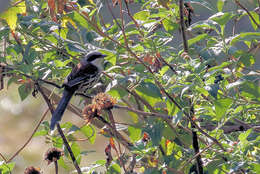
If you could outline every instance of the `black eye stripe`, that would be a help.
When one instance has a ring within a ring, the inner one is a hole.
[[[102,56],[100,55],[91,55],[88,59],[89,63],[90,62]]]

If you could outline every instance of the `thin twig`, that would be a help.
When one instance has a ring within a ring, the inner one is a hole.
[[[185,112],[182,108],[174,99],[162,86],[157,80],[155,81],[156,83],[162,91],[164,93],[165,93],[168,98],[178,107],[189,120],[192,123],[190,124],[194,124],[195,128],[200,132],[210,139],[214,142],[224,151],[226,151],[224,147],[219,143],[217,139],[214,138],[200,128],[190,116],[187,112]]]
[[[118,135],[118,131],[116,129],[115,122],[112,111],[110,110],[112,109],[108,109],[107,111],[108,113],[109,119],[111,123],[112,129],[113,134],[116,136]],[[123,168],[125,173],[126,173],[126,169],[124,164],[121,158],[120,157],[120,156],[117,150],[116,149],[116,153],[118,157],[118,159],[120,163],[120,164]],[[118,140],[118,137],[115,138]],[[121,151],[121,149],[118,150]],[[120,146],[119,147],[120,149]]]
[[[179,3],[180,18],[181,30],[183,40],[184,52],[188,52],[188,45],[186,37],[185,25],[184,20],[184,13],[183,15],[184,11],[184,4],[183,0],[180,0]]]
[[[55,174],[58,174],[58,162],[56,161],[54,161],[55,169]]]
[[[239,1],[240,0],[235,0],[235,3],[241,8],[246,11],[246,12],[251,19],[257,26],[259,29],[260,27],[260,26],[256,21],[247,8],[242,5]]]
[[[0,157],[5,161],[6,164],[7,162],[7,160],[2,153],[0,153]]]
[[[114,132],[117,134],[115,135],[113,135],[112,131],[110,135],[116,137],[114,138],[118,138],[118,139],[126,148],[130,150],[133,146],[132,142],[131,144],[128,140],[127,141],[123,135],[121,135],[118,131]],[[113,129],[112,125],[101,116],[97,116],[99,115],[95,116],[95,118],[96,118],[102,122],[111,129]]]
[[[171,119],[174,117],[172,116],[168,116],[170,115],[163,114],[152,112],[146,112],[134,109],[135,108],[131,108],[126,106],[115,105],[114,107],[115,109],[119,108],[117,109],[122,109],[134,112],[135,113],[140,114],[146,116],[158,117],[160,118],[167,119]]]
[[[198,136],[196,131],[195,130],[195,125],[193,124],[191,124],[192,130],[192,143],[195,154],[199,154],[196,157],[196,162],[197,170],[199,174],[203,174],[203,163],[201,157],[200,153],[199,155],[200,149],[198,140]],[[194,116],[194,107],[192,106],[190,110],[190,114],[193,116],[190,116],[193,120]]]
[[[81,170],[74,155],[72,150],[62,130],[59,123],[57,125],[57,129],[60,135],[63,140],[65,146],[69,153],[72,160],[73,164],[76,169],[78,174],[82,174]],[[43,97],[49,108],[52,114],[54,113],[54,109],[49,99],[45,94],[38,83],[36,83],[36,86],[39,91]]]
[[[14,155],[12,155],[12,157],[6,161],[8,163],[12,161],[22,150],[26,147],[33,137],[34,133],[35,134],[42,122],[45,118],[46,117],[49,110],[48,108],[44,113],[40,120],[34,129],[31,135],[25,143],[19,150],[14,153]]]
[[[127,4],[126,0],[124,0],[126,7],[128,16],[130,17],[135,24],[135,25],[142,36],[144,36],[144,33],[142,32],[138,23],[134,18],[130,11],[128,3]]]
[[[205,148],[201,151],[197,153],[191,158],[187,160],[184,161],[186,161],[180,168],[181,171],[183,168],[189,164],[190,164],[190,163],[193,159],[198,158],[196,157],[200,155],[207,150],[215,144],[214,142],[210,144]]]
[[[122,28],[114,14],[111,8],[110,3],[111,2],[106,1],[105,2],[107,5],[109,11],[112,17],[115,21],[118,27],[122,30]]]
[[[12,7],[16,6],[21,3],[25,1],[26,0],[22,0],[18,1],[11,5]]]
[[[61,88],[62,88],[61,86],[53,82],[38,78],[36,81],[39,81],[53,86],[60,89]],[[5,63],[1,63],[0,66],[6,68],[4,69],[11,71],[9,70],[13,71],[16,69],[14,68],[9,65]],[[17,71],[20,75],[30,79],[32,80],[36,80],[35,79],[34,77],[23,73],[19,71]]]

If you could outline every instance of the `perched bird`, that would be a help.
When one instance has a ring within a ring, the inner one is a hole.
[[[52,131],[54,129],[56,124],[60,121],[67,106],[75,91],[84,87],[85,90],[89,89],[94,86],[97,81],[99,80],[100,74],[103,69],[103,58],[107,56],[98,52],[92,52],[88,54],[72,69],[72,70],[70,74],[66,77],[62,86],[63,88],[64,86],[64,91],[61,99],[56,109],[52,115],[50,126],[50,127]]]

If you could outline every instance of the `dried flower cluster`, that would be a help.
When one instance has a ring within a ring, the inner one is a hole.
[[[62,155],[64,155],[63,151],[59,149],[55,148],[50,148],[45,154],[45,159],[48,163],[49,164],[52,162],[59,160]]]
[[[39,168],[36,168],[32,166],[31,167],[27,167],[24,172],[24,174],[41,174],[41,173]]]
[[[90,122],[92,118],[96,117],[95,116],[100,114],[102,110],[107,109],[111,109],[116,103],[117,102],[115,98],[113,98],[107,94],[105,93],[99,93],[92,99],[92,103],[86,106],[85,107],[83,110],[83,115],[87,121],[88,122]]]

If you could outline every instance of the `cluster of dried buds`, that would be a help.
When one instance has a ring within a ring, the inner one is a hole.
[[[92,99],[92,103],[84,107],[83,112],[83,116],[87,122],[88,123],[96,116],[101,114],[101,111],[105,109],[112,109],[113,107],[117,102],[115,98],[113,98],[107,94],[103,93],[99,93]]]
[[[49,164],[56,161],[60,159],[60,157],[64,155],[64,152],[62,150],[55,148],[50,148],[45,154],[45,159],[48,163]]]

